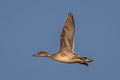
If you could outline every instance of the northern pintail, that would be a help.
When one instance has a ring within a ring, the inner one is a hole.
[[[74,48],[74,41],[75,27],[73,15],[70,13],[68,13],[66,20],[64,24],[64,26],[61,33],[60,38],[60,49],[57,53],[53,54],[48,54],[48,53],[44,51],[40,51],[32,56],[35,56],[48,57],[54,60],[65,63],[78,63],[88,66],[87,62],[91,62],[94,61],[86,57],[79,56],[75,53]]]

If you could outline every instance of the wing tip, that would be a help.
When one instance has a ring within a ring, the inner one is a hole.
[[[73,17],[73,14],[70,12],[68,12],[67,17]]]
[[[73,23],[71,24],[76,24],[74,22],[74,18],[72,13],[70,12],[68,12],[65,23],[67,21]]]

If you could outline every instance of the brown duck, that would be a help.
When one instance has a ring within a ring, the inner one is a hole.
[[[94,60],[89,59],[86,57],[78,56],[74,51],[74,41],[73,37],[74,39],[75,28],[74,19],[72,14],[70,13],[68,13],[66,20],[64,24],[64,26],[62,32],[60,36],[60,49],[57,53],[53,54],[48,54],[47,52],[43,51],[37,52],[39,53],[32,55],[35,56],[48,57],[54,60],[65,63],[78,63],[88,66],[87,62],[91,62]]]

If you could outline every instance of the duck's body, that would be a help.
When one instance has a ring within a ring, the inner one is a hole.
[[[74,51],[74,40],[73,39],[75,31],[75,26],[73,17],[74,16],[70,13],[69,12],[66,20],[64,24],[64,25],[60,38],[60,48],[59,52],[58,52],[54,54],[48,54],[47,52],[43,51],[37,52],[39,53],[32,55],[35,56],[48,57],[53,59],[54,60],[65,63],[78,63],[83,64],[87,66],[89,65],[85,62],[91,62],[94,60],[89,59],[86,57],[82,57],[77,55]]]
[[[52,60],[53,59],[57,61],[59,61],[65,63],[74,63],[78,60],[76,59],[75,61],[74,57],[77,55],[70,54],[67,52],[58,52],[57,54],[53,54],[52,56]],[[80,59],[79,58],[79,60],[80,60]]]

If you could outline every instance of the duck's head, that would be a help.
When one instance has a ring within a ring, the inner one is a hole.
[[[35,54],[33,54],[33,56],[37,56],[46,57],[50,57],[51,55],[44,51],[41,51]]]

